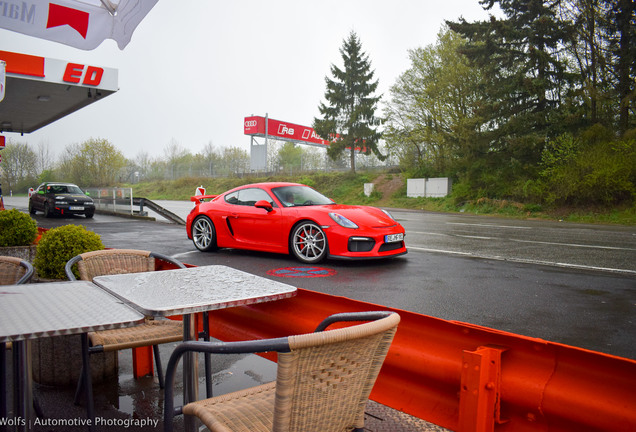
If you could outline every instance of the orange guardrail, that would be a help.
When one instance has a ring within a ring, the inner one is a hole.
[[[312,331],[321,320],[334,313],[373,310],[393,310],[400,314],[401,322],[371,396],[373,400],[406,413],[458,432],[516,431],[636,431],[636,361],[575,347],[465,323],[447,320],[299,288],[295,298],[219,310],[210,312],[211,335],[219,340],[228,341],[268,338]],[[152,352],[147,349],[135,375],[140,376],[152,371]],[[263,357],[275,360],[275,353]]]
[[[296,297],[279,301],[210,312],[211,333],[213,337],[226,341],[276,337],[294,333],[310,332],[324,317],[337,312],[372,310],[394,310],[402,316],[397,333],[371,397],[375,401],[455,431],[570,431],[595,430],[636,431],[636,361],[478,326],[446,320],[307,290],[299,289]]]

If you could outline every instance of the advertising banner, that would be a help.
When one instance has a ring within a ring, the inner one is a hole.
[[[5,51],[0,50],[0,62],[5,61],[5,76],[22,78],[53,83],[91,87],[116,92],[118,88],[118,70],[110,68],[61,60]]]
[[[274,139],[297,142],[302,142],[313,145],[328,147],[330,142],[319,137],[313,128],[307,126],[303,126],[291,123],[258,116],[253,116],[244,118],[244,135],[268,136]]]
[[[0,2],[0,27],[9,30],[32,36],[57,42],[77,48],[87,50],[91,50],[97,47],[106,39],[112,39],[116,41],[119,48],[123,50],[130,41],[134,30],[152,8],[158,0],[120,0],[117,5],[107,0],[95,1],[93,5],[85,1],[69,0],[57,0],[53,2],[41,0],[28,0],[30,1]]]

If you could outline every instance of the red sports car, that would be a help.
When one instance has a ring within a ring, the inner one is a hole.
[[[238,248],[287,254],[291,253],[299,260],[305,263],[316,263],[326,258],[360,259],[393,257],[408,253],[404,243],[405,230],[388,212],[374,207],[339,205],[310,187],[294,183],[257,183],[239,187],[219,195],[198,195],[191,198],[196,205],[187,218],[187,235],[200,251],[210,251],[219,248]]]

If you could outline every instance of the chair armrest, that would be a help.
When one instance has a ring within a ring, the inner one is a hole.
[[[72,266],[82,259],[81,255],[77,255],[69,260],[66,264],[65,267],[65,272],[68,279],[72,281],[77,280],[75,276],[72,271]]]
[[[175,265],[179,267],[180,268],[186,268],[186,266],[181,262],[170,257],[166,255],[154,252],[150,252],[150,256],[161,260]]]
[[[30,281],[34,273],[34,269],[32,265],[28,262],[24,260],[21,260],[20,265],[26,269],[25,274],[18,280],[17,284],[24,284]]]
[[[337,322],[364,321],[373,321],[387,317],[396,312],[384,311],[369,311],[365,312],[355,312],[334,314],[324,319],[313,332],[323,331],[330,325]]]
[[[194,352],[224,354],[241,354],[267,352],[289,352],[290,350],[288,339],[287,337],[269,339],[231,342],[213,342],[187,341],[180,344],[175,348],[169,360],[166,370],[165,377],[164,400],[164,425],[170,425],[165,430],[171,430],[175,411],[174,406],[174,383],[177,367],[180,359],[187,352]]]

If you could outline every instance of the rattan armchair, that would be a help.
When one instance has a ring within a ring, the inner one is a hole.
[[[152,346],[160,387],[164,388],[164,381],[158,345],[171,342],[183,341],[183,322],[164,319],[158,320],[147,317],[144,323],[133,327],[93,332],[88,335],[89,345],[87,350],[83,350],[83,355],[87,356],[94,353],[116,351],[131,348]],[[72,267],[76,265],[81,280],[91,281],[95,276],[118,274],[135,273],[155,270],[155,259],[170,263],[180,268],[186,268],[182,263],[167,256],[149,251],[125,249],[109,249],[84,253],[74,257],[68,261],[65,267],[65,271],[69,280],[76,280]],[[79,380],[74,402],[78,402],[83,388],[88,395],[92,394],[90,375],[90,370],[83,369]],[[88,411],[92,412],[92,397],[87,396]],[[91,364],[87,360],[85,364]]]
[[[0,285],[24,284],[30,281],[34,273],[34,267],[28,262],[16,257],[4,256],[0,256]]]
[[[173,428],[173,416],[182,414],[196,416],[212,432],[242,431],[247,432],[288,432],[363,431],[365,407],[400,320],[399,314],[391,312],[361,312],[332,315],[322,322],[314,333],[271,339],[238,342],[216,343],[191,341],[180,344],[172,354],[166,372],[166,384],[164,402],[164,431],[171,432]],[[273,351],[278,352],[277,381],[236,392],[190,403],[174,410],[173,391],[176,367],[182,355],[188,351],[211,353],[251,353]],[[338,321],[370,321],[361,324],[325,331],[328,326]]]

